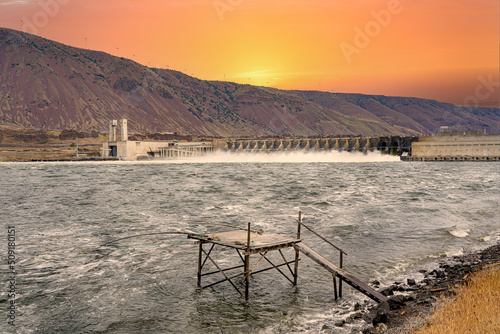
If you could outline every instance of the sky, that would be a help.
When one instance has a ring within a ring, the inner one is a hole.
[[[318,90],[333,92],[375,94],[428,98],[468,106],[499,106],[500,18],[500,2],[496,0],[0,0],[0,26],[20,30],[73,46],[106,52],[114,55],[131,59],[146,66],[174,69],[205,80],[220,80],[285,89]]]

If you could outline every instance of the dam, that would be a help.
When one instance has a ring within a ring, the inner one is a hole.
[[[202,156],[218,151],[255,153],[288,152],[306,150],[320,151],[361,152],[365,153],[378,151],[382,154],[400,156],[402,161],[500,161],[500,135],[494,134],[488,135],[483,131],[451,131],[446,127],[442,127],[437,136],[391,136],[369,137],[353,136],[317,138],[302,138],[298,137],[249,139],[245,138],[212,139],[212,141],[180,142],[176,140],[166,141],[132,141],[128,139],[127,119],[110,120],[108,141],[103,142],[102,153],[103,157],[115,157],[122,160],[164,159],[177,159]],[[118,124],[120,128],[120,136],[116,135]]]
[[[439,132],[437,136],[408,137],[400,136],[372,137],[348,137],[312,139],[308,138],[253,140],[229,140],[223,149],[236,152],[262,152],[308,150],[315,150],[319,151],[328,150],[351,152],[368,152],[379,151],[383,154],[399,155],[403,161],[500,161],[500,135],[493,134],[489,135],[483,132],[473,131],[449,131],[445,129]]]
[[[385,154],[400,155],[409,154],[412,142],[418,140],[418,137],[387,136],[385,137],[347,137],[325,138],[296,138],[262,139],[258,140],[244,139],[240,139],[228,140],[226,144],[222,149],[237,152],[262,152],[283,151],[306,150],[332,150],[350,152],[372,152],[377,150]]]

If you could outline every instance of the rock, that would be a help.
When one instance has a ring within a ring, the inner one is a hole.
[[[378,280],[374,280],[370,282],[370,284],[378,286],[380,286],[380,282]]]
[[[348,324],[352,324],[354,321],[355,320],[351,317],[347,317],[345,320],[345,323]]]
[[[416,295],[417,294],[413,293],[411,294],[410,294],[406,296],[405,297],[405,301],[414,301],[416,299]]]
[[[331,329],[328,325],[324,324],[321,329],[322,331],[326,330],[330,330]]]
[[[436,299],[432,297],[430,298],[425,299],[425,301],[423,302],[430,304],[434,303],[436,300]]]
[[[361,307],[361,305],[357,302],[356,302],[353,307],[354,311],[356,311],[360,309]]]
[[[417,272],[424,274],[427,273],[427,270],[422,269]]]
[[[410,286],[415,286],[416,284],[416,283],[415,279],[409,279],[411,278],[407,279],[407,284]]]
[[[388,302],[389,305],[391,310],[395,310],[400,308],[404,303],[405,301],[405,297],[402,295],[396,295],[389,297],[387,302]]]
[[[362,334],[363,332],[364,327],[353,327],[351,331],[351,334],[360,334],[360,333]]]
[[[420,287],[417,285],[411,286],[404,284],[397,287],[396,291],[404,292],[409,291],[414,291],[419,290]]]
[[[336,320],[334,323],[334,325],[338,327],[342,327],[344,325],[345,321],[344,319],[339,319],[341,320]]]
[[[378,333],[382,333],[386,331],[387,331],[388,327],[384,323],[380,323],[377,327],[376,325],[376,329]]]
[[[370,325],[366,325],[362,327],[361,332],[361,333],[366,334],[367,334],[371,333],[374,328],[374,327]]]
[[[396,290],[397,286],[395,285],[391,285],[383,288],[378,291],[382,294],[382,295],[387,296],[393,295],[393,291]]]
[[[432,271],[427,273],[425,276],[426,277],[431,276],[435,276],[437,278],[442,278],[446,276],[445,272],[441,270],[432,270]]]
[[[363,317],[366,322],[375,326],[380,323],[383,323],[387,321],[387,317],[390,311],[390,307],[388,303],[389,302],[382,302],[384,303],[380,303],[377,307],[375,307],[368,313]]]

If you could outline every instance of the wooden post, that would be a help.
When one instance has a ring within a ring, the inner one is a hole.
[[[342,280],[339,276],[339,297],[342,298]],[[340,267],[342,270],[343,262],[343,252],[340,252]]]
[[[337,301],[338,297],[337,291],[336,278],[336,274],[334,273],[332,273],[333,277],[334,293],[335,301]]]
[[[198,267],[198,284],[197,282],[198,287],[201,287],[201,278],[202,260],[203,244],[200,240],[199,249]]]
[[[245,270],[246,274],[245,287],[245,300],[248,300],[249,292],[249,280],[250,274],[249,270],[250,262],[250,247],[251,235],[250,237],[251,229],[251,225],[249,221],[248,226],[247,246],[247,252],[245,256]]]
[[[294,275],[294,280],[293,284],[296,285],[297,283],[298,277],[298,273],[299,255],[300,255],[298,250],[296,248],[295,250],[296,254],[295,255]],[[301,211],[299,211],[298,224],[297,235],[297,239],[300,239],[301,227]]]

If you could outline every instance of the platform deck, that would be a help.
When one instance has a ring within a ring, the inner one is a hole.
[[[285,235],[265,233],[261,234],[254,232],[250,232],[250,250],[249,254],[253,254],[290,247],[302,240],[294,238]],[[195,234],[189,235],[189,238],[196,239],[204,243],[211,243],[246,251],[247,249],[247,244],[248,232],[244,230],[230,230],[221,232],[202,234]]]

